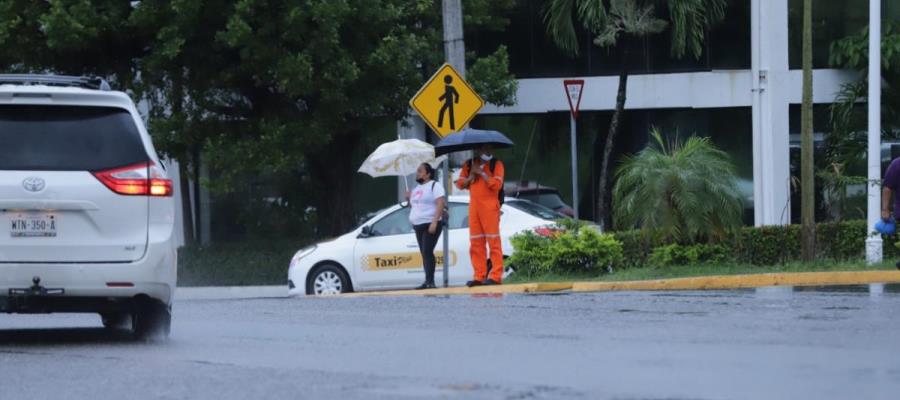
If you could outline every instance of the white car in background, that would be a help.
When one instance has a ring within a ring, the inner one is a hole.
[[[333,240],[319,243],[300,250],[291,259],[288,274],[289,293],[293,296],[305,294],[312,295],[335,294],[356,291],[412,288],[424,282],[423,265],[414,233],[408,219],[410,209],[397,204],[382,211],[354,230]],[[460,286],[472,278],[473,270],[469,254],[468,210],[469,196],[449,196],[450,218],[449,224],[450,252],[449,282],[451,286]],[[512,254],[513,249],[508,239],[515,234],[551,224],[564,216],[530,201],[508,198],[501,209],[501,235],[504,256]],[[437,257],[436,283],[441,287],[443,278],[443,237],[435,249]]]
[[[133,102],[125,93],[111,90],[106,82],[99,79],[48,75],[0,75],[0,264],[0,313],[56,313],[61,312],[98,313],[107,328],[130,328],[139,338],[169,333],[172,299],[176,284],[176,249],[174,241],[174,206],[172,182],[168,177]]]

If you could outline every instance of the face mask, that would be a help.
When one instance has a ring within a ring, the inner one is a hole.
[[[417,183],[422,184],[426,182],[427,181],[423,178],[417,178],[416,181]]]
[[[489,154],[481,154],[481,156],[480,156],[483,161],[489,161],[493,159],[493,156]]]

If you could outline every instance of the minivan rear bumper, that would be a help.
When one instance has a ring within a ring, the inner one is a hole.
[[[7,313],[35,314],[50,313],[104,313],[133,312],[150,298],[140,295],[133,297],[104,297],[90,296],[86,297],[76,296],[0,296],[0,312]],[[161,303],[159,300],[154,299],[150,301]]]
[[[170,242],[152,243],[142,259],[131,263],[75,264],[0,264],[0,312],[102,312],[106,306],[117,307],[119,303],[125,302],[138,296],[146,296],[167,305],[171,304],[176,283],[176,253]],[[52,289],[62,289],[63,294],[50,294],[38,296],[24,296],[13,293],[32,287],[34,278],[39,278],[41,287]],[[30,309],[18,307],[22,304],[37,304]]]

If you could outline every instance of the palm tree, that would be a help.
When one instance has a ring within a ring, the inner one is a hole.
[[[801,236],[802,260],[808,262],[813,261],[815,256],[814,185],[813,123],[812,84],[812,21],[811,0],[804,0],[802,46],[802,57],[803,77],[801,115],[801,218],[802,227]]]
[[[729,231],[742,225],[742,203],[733,164],[728,154],[716,148],[709,139],[693,136],[681,144],[677,139],[667,144],[656,129],[650,132],[657,146],[649,146],[635,156],[626,157],[616,174],[617,181],[613,189],[616,226],[620,228],[647,227],[664,237],[686,243],[706,239],[723,239]]]
[[[550,0],[544,10],[544,22],[549,33],[559,48],[573,56],[578,54],[578,39],[577,26],[591,34],[595,45],[602,47],[621,46],[622,51],[615,111],[609,127],[600,170],[596,220],[603,225],[608,215],[606,200],[608,174],[611,154],[625,105],[629,57],[634,47],[640,45],[640,39],[663,31],[670,26],[672,31],[671,54],[678,59],[689,53],[696,58],[701,57],[706,30],[724,18],[726,0]],[[656,6],[666,6],[668,20],[659,17]]]

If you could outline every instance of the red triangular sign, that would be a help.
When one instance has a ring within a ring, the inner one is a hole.
[[[584,80],[564,80],[564,87],[572,116],[577,119],[584,84]]]

